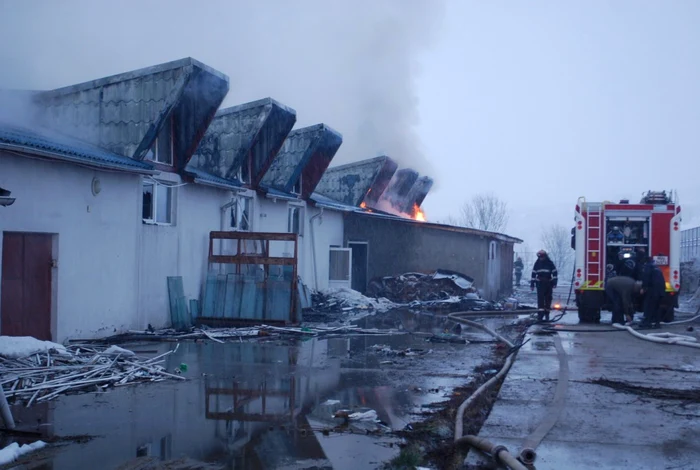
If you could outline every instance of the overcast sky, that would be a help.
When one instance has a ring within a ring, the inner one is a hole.
[[[696,155],[700,144],[700,1],[535,1],[521,2],[449,0],[312,0],[188,1],[0,0],[0,87],[50,89],[190,56],[228,74],[232,82],[225,106],[270,96],[298,110],[298,127],[323,122],[340,131],[345,139],[336,163],[368,158],[384,153],[435,178],[436,185],[424,204],[429,220],[444,219],[474,194],[492,190],[510,205],[509,234],[525,238],[531,250],[539,249],[541,228],[554,223],[571,225],[576,197],[584,196],[591,200],[637,198],[647,189],[677,189],[684,204],[686,225],[700,222],[699,166]]]

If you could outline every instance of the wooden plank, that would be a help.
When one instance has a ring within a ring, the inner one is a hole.
[[[210,232],[210,240],[219,239],[229,239],[252,240],[258,240],[265,241],[263,240],[280,241],[297,241],[298,235],[293,233],[262,232],[227,232]]]
[[[267,422],[272,423],[287,420],[290,418],[290,414],[267,415],[259,414],[250,414],[227,412],[210,412],[206,414],[206,419],[215,420],[224,420],[246,422]]]
[[[212,255],[209,260],[210,263],[235,264],[249,264],[256,265],[254,264],[271,265],[296,265],[296,261],[294,258],[284,257],[268,257],[252,255],[239,256],[237,255]]]

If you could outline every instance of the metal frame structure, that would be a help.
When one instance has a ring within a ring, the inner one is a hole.
[[[241,274],[241,265],[264,265],[264,283],[266,289],[269,276],[269,265],[292,266],[292,273],[290,299],[289,323],[294,324],[298,323],[297,312],[298,247],[298,235],[293,233],[245,232],[211,231],[209,239],[209,249],[208,262],[210,271],[212,263],[225,264],[232,264],[236,266],[236,273]],[[276,257],[270,256],[270,241],[294,242],[293,257]],[[216,240],[237,240],[236,255],[214,255],[214,244]],[[260,241],[262,246],[262,254],[247,254],[242,252],[242,241]],[[220,322],[227,319],[217,318],[200,318],[209,322],[213,320]],[[240,323],[251,322],[242,319],[236,320],[231,321]],[[266,302],[266,296],[263,301]]]

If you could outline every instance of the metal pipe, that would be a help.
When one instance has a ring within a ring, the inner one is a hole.
[[[311,237],[312,261],[314,278],[315,290],[317,291],[319,290],[317,270],[317,258],[316,251],[315,234],[314,227],[313,223],[315,219],[322,216],[325,208],[321,207],[320,212],[313,216],[309,219]]]
[[[455,441],[456,444],[466,444],[488,454],[492,455],[496,461],[498,461],[512,470],[527,470],[527,467],[517,460],[514,456],[510,454],[506,447],[502,445],[497,445],[483,438],[471,435],[467,435]]]

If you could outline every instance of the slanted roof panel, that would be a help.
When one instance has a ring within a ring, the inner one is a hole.
[[[228,77],[192,59],[189,58],[125,73],[51,91],[38,93],[34,98],[44,109],[42,125],[89,142],[121,155],[139,160],[144,158],[162,127],[167,124],[170,116],[174,116],[176,166],[181,170],[185,167],[215,112],[228,91]]]
[[[342,142],[342,136],[337,132],[323,124],[316,125],[292,131],[289,135],[264,176],[261,184],[266,187],[275,188],[288,193],[292,191],[300,176],[302,177],[302,198],[308,198],[313,192],[319,181]]]
[[[375,158],[331,168],[327,170],[321,179],[316,189],[317,192],[337,201],[354,206],[358,206],[367,199],[373,201],[381,196],[397,168],[397,164],[390,157],[382,156]]]
[[[409,192],[405,200],[407,204],[403,211],[411,211],[414,205],[420,207],[433,185],[433,181],[430,177],[422,176],[416,180],[416,181]]]
[[[70,137],[65,136],[52,131],[38,128],[31,130],[14,126],[0,122],[0,148],[12,149],[30,153],[34,152],[44,157],[70,161],[100,168],[106,168],[147,173],[153,171],[152,165],[124,157]]]
[[[246,159],[250,158],[251,168],[251,186],[256,187],[273,160],[296,121],[296,111],[269,98],[264,99],[219,111],[206,132],[192,161],[193,166],[220,177],[228,179],[235,178]]]
[[[395,173],[388,186],[381,196],[379,201],[384,201],[392,206],[396,210],[400,212],[406,212],[406,206],[408,206],[407,199],[409,192],[419,176],[417,172],[411,169],[401,169]]]

